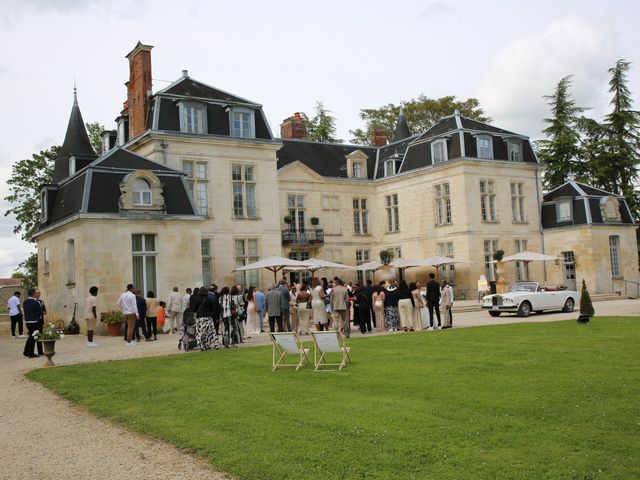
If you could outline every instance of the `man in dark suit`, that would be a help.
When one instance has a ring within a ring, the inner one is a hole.
[[[284,280],[280,280],[277,290],[280,291],[282,299],[280,309],[281,307],[281,320],[283,324],[286,329],[285,331],[291,332],[290,313],[290,294],[289,290],[286,285]]]
[[[35,331],[42,332],[43,320],[43,313],[42,306],[35,297],[36,290],[33,288],[28,289],[28,297],[23,304],[24,319],[28,332],[27,338],[23,353],[24,356],[30,358],[34,358],[38,356],[34,352],[37,342],[37,348],[39,356],[43,354],[43,348],[41,343],[36,341],[33,335]]]
[[[440,295],[440,285],[435,279],[435,273],[429,273],[429,280],[426,285],[426,294],[427,306],[429,314],[429,319],[430,325],[428,330],[439,329],[441,328],[441,320],[439,307]],[[437,319],[437,326],[434,328],[433,314],[434,316],[434,308]]]
[[[369,322],[372,318],[374,327],[376,327],[375,312],[374,314],[373,307],[372,296],[374,292],[374,288],[371,280],[366,280],[366,285],[363,289],[365,294],[368,298],[369,304],[371,307],[369,311]],[[366,316],[366,312],[362,312],[359,314]],[[363,321],[367,321],[366,317]]]
[[[283,296],[281,291],[274,284],[271,289],[265,294],[265,310],[267,313],[269,324],[270,332],[275,332],[276,325],[279,333],[283,331],[282,313],[281,309]]]

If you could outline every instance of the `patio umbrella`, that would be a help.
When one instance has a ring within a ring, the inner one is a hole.
[[[301,262],[306,265],[306,269],[312,272],[325,268],[329,268],[345,270],[354,269],[354,267],[347,265],[339,263],[315,258],[310,259]]]
[[[428,258],[423,261],[424,262],[423,266],[433,266],[437,268],[443,265],[453,264],[460,263],[464,263],[463,261],[457,260],[453,258],[444,256],[433,256]]]
[[[276,256],[272,256],[234,269],[234,271],[243,271],[264,268],[273,272],[274,276],[274,280],[277,284],[277,272],[278,272],[284,269],[299,267],[307,267],[303,262],[287,258]]]
[[[354,269],[358,271],[375,271],[381,268],[384,265],[381,263],[376,261],[372,261],[363,264],[357,265]]]
[[[503,258],[502,260],[503,262],[518,261],[526,262],[537,261],[541,261],[554,260],[559,259],[559,257],[538,253],[536,252],[524,251]]]

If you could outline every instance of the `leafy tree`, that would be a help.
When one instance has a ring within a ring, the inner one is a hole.
[[[432,99],[421,94],[418,98],[409,100],[397,105],[391,103],[376,109],[360,109],[360,118],[365,122],[365,127],[349,131],[352,136],[351,143],[366,145],[371,144],[371,131],[375,129],[384,129],[389,139],[393,137],[396,124],[402,107],[409,127],[414,134],[425,131],[437,122],[441,118],[452,114],[458,109],[463,116],[483,122],[487,122],[491,120],[480,106],[479,100],[472,98],[463,101],[457,100],[455,96],[447,96],[436,99]]]
[[[627,85],[627,74],[631,63],[621,59],[608,71],[611,75],[609,91],[612,95],[611,105],[613,111],[607,115],[602,123],[602,129],[596,143],[590,145],[594,154],[592,159],[593,173],[597,183],[603,188],[614,193],[625,195],[632,208],[637,208],[639,204],[635,193],[634,184],[638,177],[638,167],[640,163],[640,112],[632,109],[633,104],[630,91]]]
[[[52,178],[54,161],[60,148],[59,146],[55,146],[32,155],[31,159],[24,159],[17,162],[12,166],[12,173],[8,182],[10,194],[3,199],[14,205],[5,212],[5,216],[13,215],[17,221],[17,225],[13,229],[14,234],[21,234],[22,239],[29,242],[33,241],[32,237],[39,227],[40,211],[40,192],[43,185],[51,182]]]
[[[85,124],[88,136],[91,144],[95,152],[99,155],[102,150],[102,133],[106,130],[104,126],[98,122],[91,122]]]
[[[306,139],[312,141],[331,143],[341,143],[343,140],[336,137],[335,117],[330,115],[331,111],[325,109],[323,103],[318,101],[315,108],[315,115],[310,119],[304,114],[305,124],[307,130]]]
[[[18,266],[18,270],[12,274],[12,278],[21,278],[23,286],[27,289],[38,284],[38,258],[37,253],[33,252],[22,262]]]
[[[580,115],[585,109],[577,106],[569,93],[569,88],[572,82],[571,75],[563,78],[558,82],[554,94],[544,96],[551,109],[552,117],[543,120],[548,126],[543,131],[547,138],[536,142],[537,153],[542,163],[546,164],[546,170],[544,176],[544,188],[550,190],[562,185],[567,179],[573,176],[583,181],[586,173],[584,165],[580,162],[581,154],[581,140],[577,125]]]

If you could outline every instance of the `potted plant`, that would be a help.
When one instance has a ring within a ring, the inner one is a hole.
[[[111,310],[101,314],[101,321],[108,325],[108,335],[116,337],[120,335],[120,326],[125,320],[124,316],[120,310]]]
[[[591,318],[595,313],[589,293],[586,284],[585,280],[583,278],[582,283],[580,306],[580,314],[577,322],[581,324],[589,323]]]
[[[293,220],[291,216],[289,215],[285,215],[283,219],[284,223],[288,225],[291,225]]]
[[[504,256],[505,251],[501,249],[497,249],[493,254],[493,259],[500,264]]]
[[[55,366],[51,359],[55,354],[55,341],[61,338],[60,332],[54,323],[50,323],[43,327],[42,332],[36,330],[32,335],[35,339],[37,341],[41,343],[43,347],[43,352],[47,360],[44,366]]]
[[[504,250],[498,248],[493,254],[493,260],[497,263],[496,268],[497,273],[498,277],[496,281],[496,293],[506,293],[508,290],[508,284],[502,275],[502,260],[504,256]]]
[[[389,265],[394,258],[394,252],[390,249],[386,249],[388,250],[381,250],[379,254],[381,263],[386,266],[387,265]]]
[[[310,218],[310,222],[312,226],[317,227],[319,224],[319,218],[314,216]]]

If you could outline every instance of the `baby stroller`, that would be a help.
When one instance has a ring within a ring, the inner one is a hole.
[[[178,350],[184,349],[186,351],[193,350],[197,348],[195,320],[193,312],[187,310],[183,316],[183,333],[182,337],[178,340]]]

